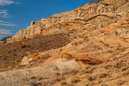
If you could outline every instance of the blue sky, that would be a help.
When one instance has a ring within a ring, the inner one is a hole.
[[[0,39],[6,36],[11,36],[15,35],[16,32],[18,32],[18,30],[22,29],[26,29],[26,27],[30,25],[31,21],[37,21],[43,19],[41,18],[46,18],[54,14],[63,12],[72,10],[91,1],[98,1],[96,0],[0,0]]]

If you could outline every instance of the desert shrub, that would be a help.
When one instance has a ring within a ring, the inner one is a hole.
[[[99,78],[104,78],[110,74],[106,73],[101,73],[99,76]]]
[[[43,80],[44,78],[43,77],[39,77],[38,80]]]
[[[57,82],[59,82],[63,79],[61,77],[57,77],[55,80]]]
[[[125,70],[129,69],[129,67],[125,67],[121,69],[123,70],[121,71],[127,71]]]
[[[33,76],[29,79],[36,79],[38,77]]]
[[[80,78],[78,77],[74,77],[71,79],[71,83],[75,83],[80,82]]]
[[[106,69],[108,69],[112,67],[112,65],[108,64],[110,65],[106,65],[105,68]]]
[[[89,76],[88,79],[89,81],[93,81],[96,80],[97,77],[95,76]]]
[[[87,86],[92,86],[96,84],[93,82],[88,82],[84,85]]]
[[[90,69],[91,67],[92,66],[88,66],[84,69]]]
[[[74,75],[78,73],[80,71],[76,70],[73,70],[72,73]]]
[[[66,85],[67,83],[67,81],[63,80],[61,83],[61,85]]]
[[[118,68],[119,69],[123,67],[124,65],[125,67],[125,63],[121,62],[117,62],[119,63],[116,63],[114,67]]]
[[[90,68],[86,68],[84,71],[84,73],[91,73],[97,68],[95,67],[88,67]]]

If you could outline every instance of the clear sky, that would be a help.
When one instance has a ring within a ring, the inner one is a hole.
[[[16,31],[17,33],[19,29],[26,29],[26,27],[30,25],[31,21],[37,21],[43,19],[41,18],[46,18],[54,14],[63,12],[72,10],[91,1],[98,1],[96,0],[0,0],[0,39],[6,36],[11,36],[15,35]]]

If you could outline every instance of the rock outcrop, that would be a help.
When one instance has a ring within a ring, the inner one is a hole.
[[[81,61],[86,64],[94,65],[103,63],[104,61],[102,59],[98,59],[92,58],[89,56],[85,54],[83,54],[78,57],[76,57],[76,61]]]
[[[33,59],[26,56],[24,56],[20,65],[25,65],[29,64],[29,62],[33,60]]]
[[[95,30],[97,30],[104,27],[109,25],[113,23],[122,23],[121,18],[126,15],[128,14],[127,11],[128,7],[129,9],[129,4],[128,0],[112,0],[114,1],[108,0],[100,0],[96,2],[91,2],[79,7],[75,9],[70,11],[57,14],[55,14],[51,16],[48,18],[43,18],[39,21],[34,22],[33,20],[30,25],[25,29],[20,30],[12,37],[7,39],[7,43],[11,43],[13,42],[22,40],[28,38],[36,36],[40,36],[52,34],[63,33],[67,33],[74,34],[78,35],[88,31]],[[57,31],[55,31],[56,28]],[[125,10],[120,10],[123,9]],[[53,31],[54,30],[54,33]]]

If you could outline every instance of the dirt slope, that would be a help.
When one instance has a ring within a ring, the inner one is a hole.
[[[68,45],[69,40],[68,36],[65,34],[55,34],[57,35],[53,35],[45,36],[37,37],[30,39],[25,40],[14,43],[8,44],[0,45],[0,60],[1,64],[0,66],[0,70],[9,70],[18,66],[20,63],[23,57],[27,55],[33,53],[31,54],[45,51],[52,49],[54,49],[62,47],[66,45],[67,43]]]

